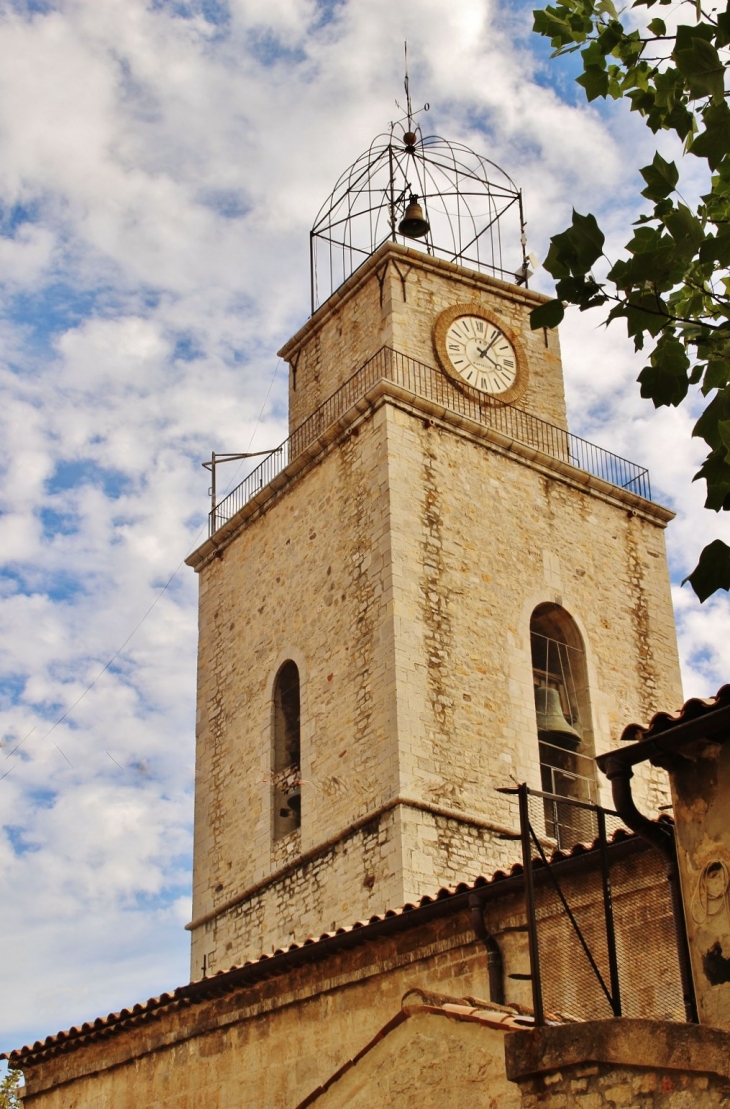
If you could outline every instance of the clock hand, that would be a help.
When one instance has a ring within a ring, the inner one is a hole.
[[[492,347],[499,337],[499,334],[495,334],[490,342],[489,342],[484,351],[480,351],[480,354],[483,358],[487,353]]]
[[[489,355],[488,350],[489,352],[489,346],[483,350],[481,350],[477,347],[481,358],[487,357],[490,362],[495,366],[498,366],[498,363]]]

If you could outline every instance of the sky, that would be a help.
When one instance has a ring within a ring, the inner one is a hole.
[[[544,258],[550,236],[568,225],[571,207],[596,213],[607,232],[607,252],[616,258],[640,209],[638,169],[653,157],[653,139],[623,104],[587,106],[573,82],[576,62],[549,63],[549,47],[530,32],[532,4],[507,0],[30,0],[0,0],[0,467],[0,935],[0,1050],[12,1048],[187,982],[191,879],[197,581],[183,559],[205,538],[208,478],[200,463],[214,451],[253,451],[273,447],[286,437],[286,368],[274,354],[309,315],[308,229],[339,175],[399,113],[406,37],[414,105],[430,102],[423,130],[466,143],[502,166],[524,190],[529,250]],[[650,468],[654,497],[678,512],[667,534],[686,696],[711,696],[730,674],[727,594],[700,605],[681,580],[694,566],[701,546],[729,526],[703,508],[703,488],[691,482],[704,451],[690,435],[697,402],[656,413],[634,382],[642,364],[618,323],[606,331],[599,316],[570,314],[560,330],[572,431]],[[702,191],[701,164],[682,167],[686,194]],[[245,474],[232,463],[221,481],[233,485]],[[550,277],[538,270],[532,286],[551,292]]]

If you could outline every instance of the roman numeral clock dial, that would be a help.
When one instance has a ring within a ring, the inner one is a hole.
[[[478,391],[505,400],[512,400],[520,389],[520,365],[514,344],[497,325],[470,306],[471,311],[467,312],[461,307],[447,310],[437,321],[434,336],[437,354],[443,369],[458,382]]]

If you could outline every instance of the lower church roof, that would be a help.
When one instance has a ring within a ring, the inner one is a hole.
[[[521,888],[523,868],[521,863],[514,863],[508,872],[499,869],[489,878],[481,876],[470,883],[463,882],[451,887],[443,887],[433,896],[426,895],[418,901],[322,934],[290,945],[197,981],[192,982],[133,1006],[47,1037],[45,1039],[1,1055],[13,1067],[25,1067],[40,1063],[155,1020],[166,1014],[216,998],[286,972],[307,963],[321,961],[336,952],[370,942],[381,936],[417,927],[433,919],[467,909],[470,895],[476,894],[485,900]],[[551,863],[576,863],[599,852],[597,840],[592,843],[578,843],[569,851],[556,850],[550,858]],[[609,840],[614,849],[622,844],[639,846],[641,842],[633,832],[618,827]],[[544,867],[542,859],[533,859],[536,881]]]

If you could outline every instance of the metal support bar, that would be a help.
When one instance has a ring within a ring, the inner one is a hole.
[[[235,460],[241,460],[253,457],[268,456],[272,454],[278,448],[274,448],[267,450],[254,452],[232,453],[220,453],[212,452],[211,461],[205,461],[200,464],[211,472],[211,509],[210,514],[212,520],[214,515],[216,507],[216,468],[218,464]]]
[[[604,811],[599,808],[597,812],[603,893],[604,910],[606,929],[610,980],[611,984],[611,1002],[614,1016],[619,1018],[622,1014],[619,976],[616,946],[615,925],[614,921],[605,815]]]
[[[544,1015],[536,916],[531,851],[528,788],[523,782],[518,789],[518,796],[522,849],[525,897],[529,931],[528,937],[534,1018],[535,1026],[539,1027],[545,1025]]]
[[[609,990],[579,926],[548,861],[544,851],[534,831],[529,823],[529,813],[528,816],[528,832],[535,844],[552,883],[589,962],[600,985],[613,1010],[613,1001]]]

